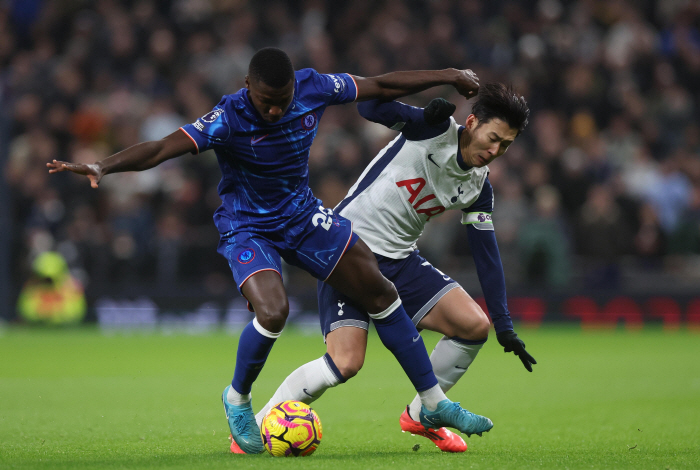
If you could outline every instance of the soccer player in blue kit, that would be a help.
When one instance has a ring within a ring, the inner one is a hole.
[[[372,161],[334,212],[353,221],[354,230],[375,254],[381,271],[397,288],[407,313],[418,328],[440,332],[444,335],[430,356],[434,372],[444,392],[449,391],[468,369],[487,339],[490,325],[487,315],[459,284],[419,255],[416,244],[427,223],[447,210],[460,210],[484,295],[500,343],[506,352],[514,352],[530,372],[535,361],[513,329],[507,305],[504,275],[492,221],[494,202],[487,164],[502,155],[528,123],[529,109],[524,99],[501,83],[481,86],[470,115],[462,127],[451,116],[456,106],[442,99],[435,99],[425,108],[417,108],[393,101],[367,101],[357,105],[362,117],[401,132]],[[319,283],[318,294],[322,328],[328,351],[336,363],[344,364],[341,379],[334,378],[322,360],[311,361],[291,373],[257,415],[259,421],[276,402],[293,399],[312,403],[329,388],[336,386],[357,374],[364,363],[369,316],[350,299],[331,285]],[[468,447],[461,437],[444,428],[445,424],[426,413],[418,394],[399,418],[401,430],[427,437],[444,452],[464,452]]]
[[[224,97],[211,112],[160,140],[137,144],[94,164],[76,164],[54,160],[47,164],[50,173],[70,171],[87,176],[95,189],[104,175],[117,172],[146,170],[177,156],[214,149],[222,172],[222,179],[218,187],[222,203],[213,216],[221,237],[218,250],[227,260],[240,291],[253,308],[256,317],[241,332],[232,383],[223,391],[222,400],[233,439],[243,453],[258,453],[264,450],[252,407],[250,391],[286,321],[289,307],[281,276],[281,259],[301,268],[345,295],[374,319],[380,338],[401,364],[420,396],[422,405],[431,416],[465,432],[479,432],[489,430],[493,424],[487,419],[470,413],[447,399],[438,384],[422,340],[406,314],[394,285],[383,276],[371,251],[353,232],[351,222],[325,207],[313,195],[308,185],[308,165],[309,151],[325,108],[330,105],[374,99],[390,100],[440,85],[452,85],[466,98],[474,97],[478,91],[478,78],[471,70],[407,71],[366,78],[342,74],[320,74],[311,69],[295,71],[288,56],[277,48],[264,48],[251,58],[245,89]],[[336,364],[331,353],[322,358],[331,372],[341,378],[345,363]]]

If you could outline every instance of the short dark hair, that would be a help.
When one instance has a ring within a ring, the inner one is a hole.
[[[530,112],[526,101],[523,96],[518,96],[513,90],[511,86],[500,83],[489,83],[479,87],[477,98],[472,108],[472,112],[478,120],[480,124],[485,123],[494,118],[500,119],[508,124],[510,128],[517,129],[519,135],[527,125]]]
[[[280,49],[272,47],[266,47],[256,52],[249,63],[248,75],[250,79],[262,82],[273,88],[281,88],[287,85],[294,77],[294,71],[291,60],[287,54]]]

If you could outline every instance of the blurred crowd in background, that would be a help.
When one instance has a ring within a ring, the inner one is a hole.
[[[243,87],[249,59],[258,48],[274,45],[287,51],[296,69],[311,67],[322,73],[345,72],[366,77],[406,69],[472,68],[483,82],[508,82],[527,99],[532,111],[529,126],[504,155],[490,166],[495,196],[494,221],[510,290],[543,289],[693,289],[700,281],[700,4],[695,0],[475,0],[389,1],[101,0],[0,0],[0,102],[5,123],[1,167],[7,196],[11,273],[16,296],[38,254],[52,250],[62,254],[73,276],[91,292],[196,290],[213,296],[236,291],[227,263],[216,251],[218,236],[211,217],[220,202],[215,188],[221,175],[213,152],[171,160],[147,172],[109,175],[95,191],[84,177],[66,173],[49,176],[45,164],[53,159],[91,163],[139,142],[161,138],[208,112],[221,98]],[[311,186],[328,208],[338,203],[374,156],[397,133],[362,119],[353,104],[328,108],[311,151]],[[423,255],[472,290],[479,290],[459,214],[446,214],[431,221],[419,246]],[[461,123],[469,115],[470,103],[445,86],[402,100],[421,107],[440,95],[458,105],[454,118]],[[298,269],[288,269],[290,282],[314,294],[315,281]]]

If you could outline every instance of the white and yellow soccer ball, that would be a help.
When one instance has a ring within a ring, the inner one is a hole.
[[[322,426],[318,416],[311,407],[299,401],[289,400],[273,406],[263,420],[260,428],[263,443],[267,452],[276,457],[288,457],[307,456],[312,454],[320,444],[322,436]]]

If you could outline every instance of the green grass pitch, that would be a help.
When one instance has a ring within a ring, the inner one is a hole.
[[[573,327],[550,326],[519,331],[539,363],[530,375],[512,354],[505,355],[492,337],[462,381],[448,395],[473,411],[490,417],[496,425],[490,433],[468,439],[469,450],[463,454],[443,454],[425,439],[400,433],[397,419],[414,392],[398,365],[372,332],[366,364],[358,376],[313,404],[323,422],[324,440],[314,456],[301,459],[275,459],[266,455],[243,456],[228,454],[228,431],[219,396],[233,373],[237,336],[221,332],[206,335],[121,333],[107,336],[92,328],[73,330],[36,330],[8,328],[0,332],[0,468],[130,469],[139,468],[225,469],[254,468],[449,468],[480,469],[507,468],[612,468],[655,469],[700,468],[700,333],[687,331],[665,332],[650,327],[638,332],[612,331],[583,331]],[[256,410],[265,402],[286,375],[301,364],[320,356],[325,350],[320,334],[290,329],[281,336],[252,392]],[[430,333],[424,337],[430,349],[439,337]]]

